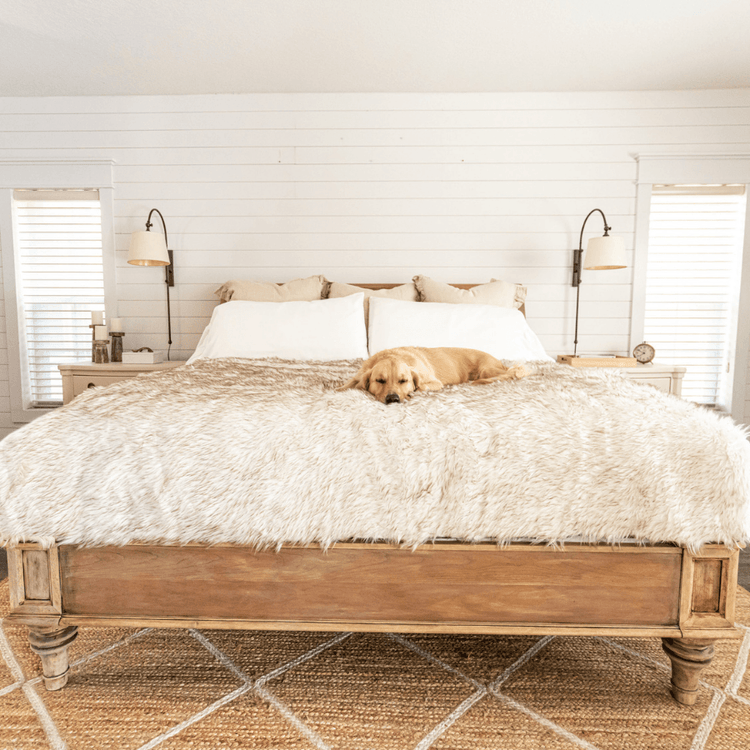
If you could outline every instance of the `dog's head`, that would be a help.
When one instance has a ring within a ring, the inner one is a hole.
[[[343,388],[356,388],[367,391],[383,403],[401,403],[407,400],[419,386],[419,377],[416,371],[404,361],[395,356],[391,356],[377,360],[371,367],[364,368]]]

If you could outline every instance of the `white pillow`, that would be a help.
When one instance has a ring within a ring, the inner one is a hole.
[[[382,350],[402,346],[441,347],[462,347],[481,350],[503,360],[520,361],[551,360],[519,310],[494,305],[409,302],[372,297],[370,301],[369,330],[369,352],[371,356]]]
[[[231,301],[217,306],[188,364],[200,359],[235,357],[246,358],[277,357],[287,359],[328,361],[343,359],[364,359],[368,357],[363,311],[364,294],[359,294],[331,300],[275,302]]]

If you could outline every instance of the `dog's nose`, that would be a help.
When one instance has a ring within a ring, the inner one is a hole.
[[[400,402],[400,398],[398,394],[394,393],[391,393],[386,396],[385,400],[385,404],[396,403]]]

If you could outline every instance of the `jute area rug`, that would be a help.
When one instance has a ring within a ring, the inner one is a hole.
[[[706,671],[696,707],[680,708],[668,693],[668,662],[657,639],[547,637],[439,636],[130,629],[82,629],[73,647],[69,685],[59,692],[47,693],[41,684],[39,662],[27,646],[26,629],[0,622],[0,749],[65,748],[72,750],[178,750],[338,748],[356,750],[516,750],[649,750],[747,750],[750,746],[750,673],[746,670],[750,648],[750,593],[739,589],[738,619],[744,638],[717,644],[715,660]],[[7,614],[7,581],[0,585],[0,616]]]

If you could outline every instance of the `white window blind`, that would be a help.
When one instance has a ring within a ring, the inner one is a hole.
[[[92,336],[90,327],[92,310],[104,310],[101,209],[98,190],[15,190],[14,195],[14,217],[16,228],[20,287],[18,291],[22,373],[26,399],[30,408],[62,404],[62,381],[57,365],[64,362],[91,361]]]
[[[687,367],[682,392],[684,397],[701,404],[726,406],[728,367],[737,312],[746,202],[744,185],[718,186],[654,186],[651,200],[644,332],[645,340],[656,348],[658,361]]]

